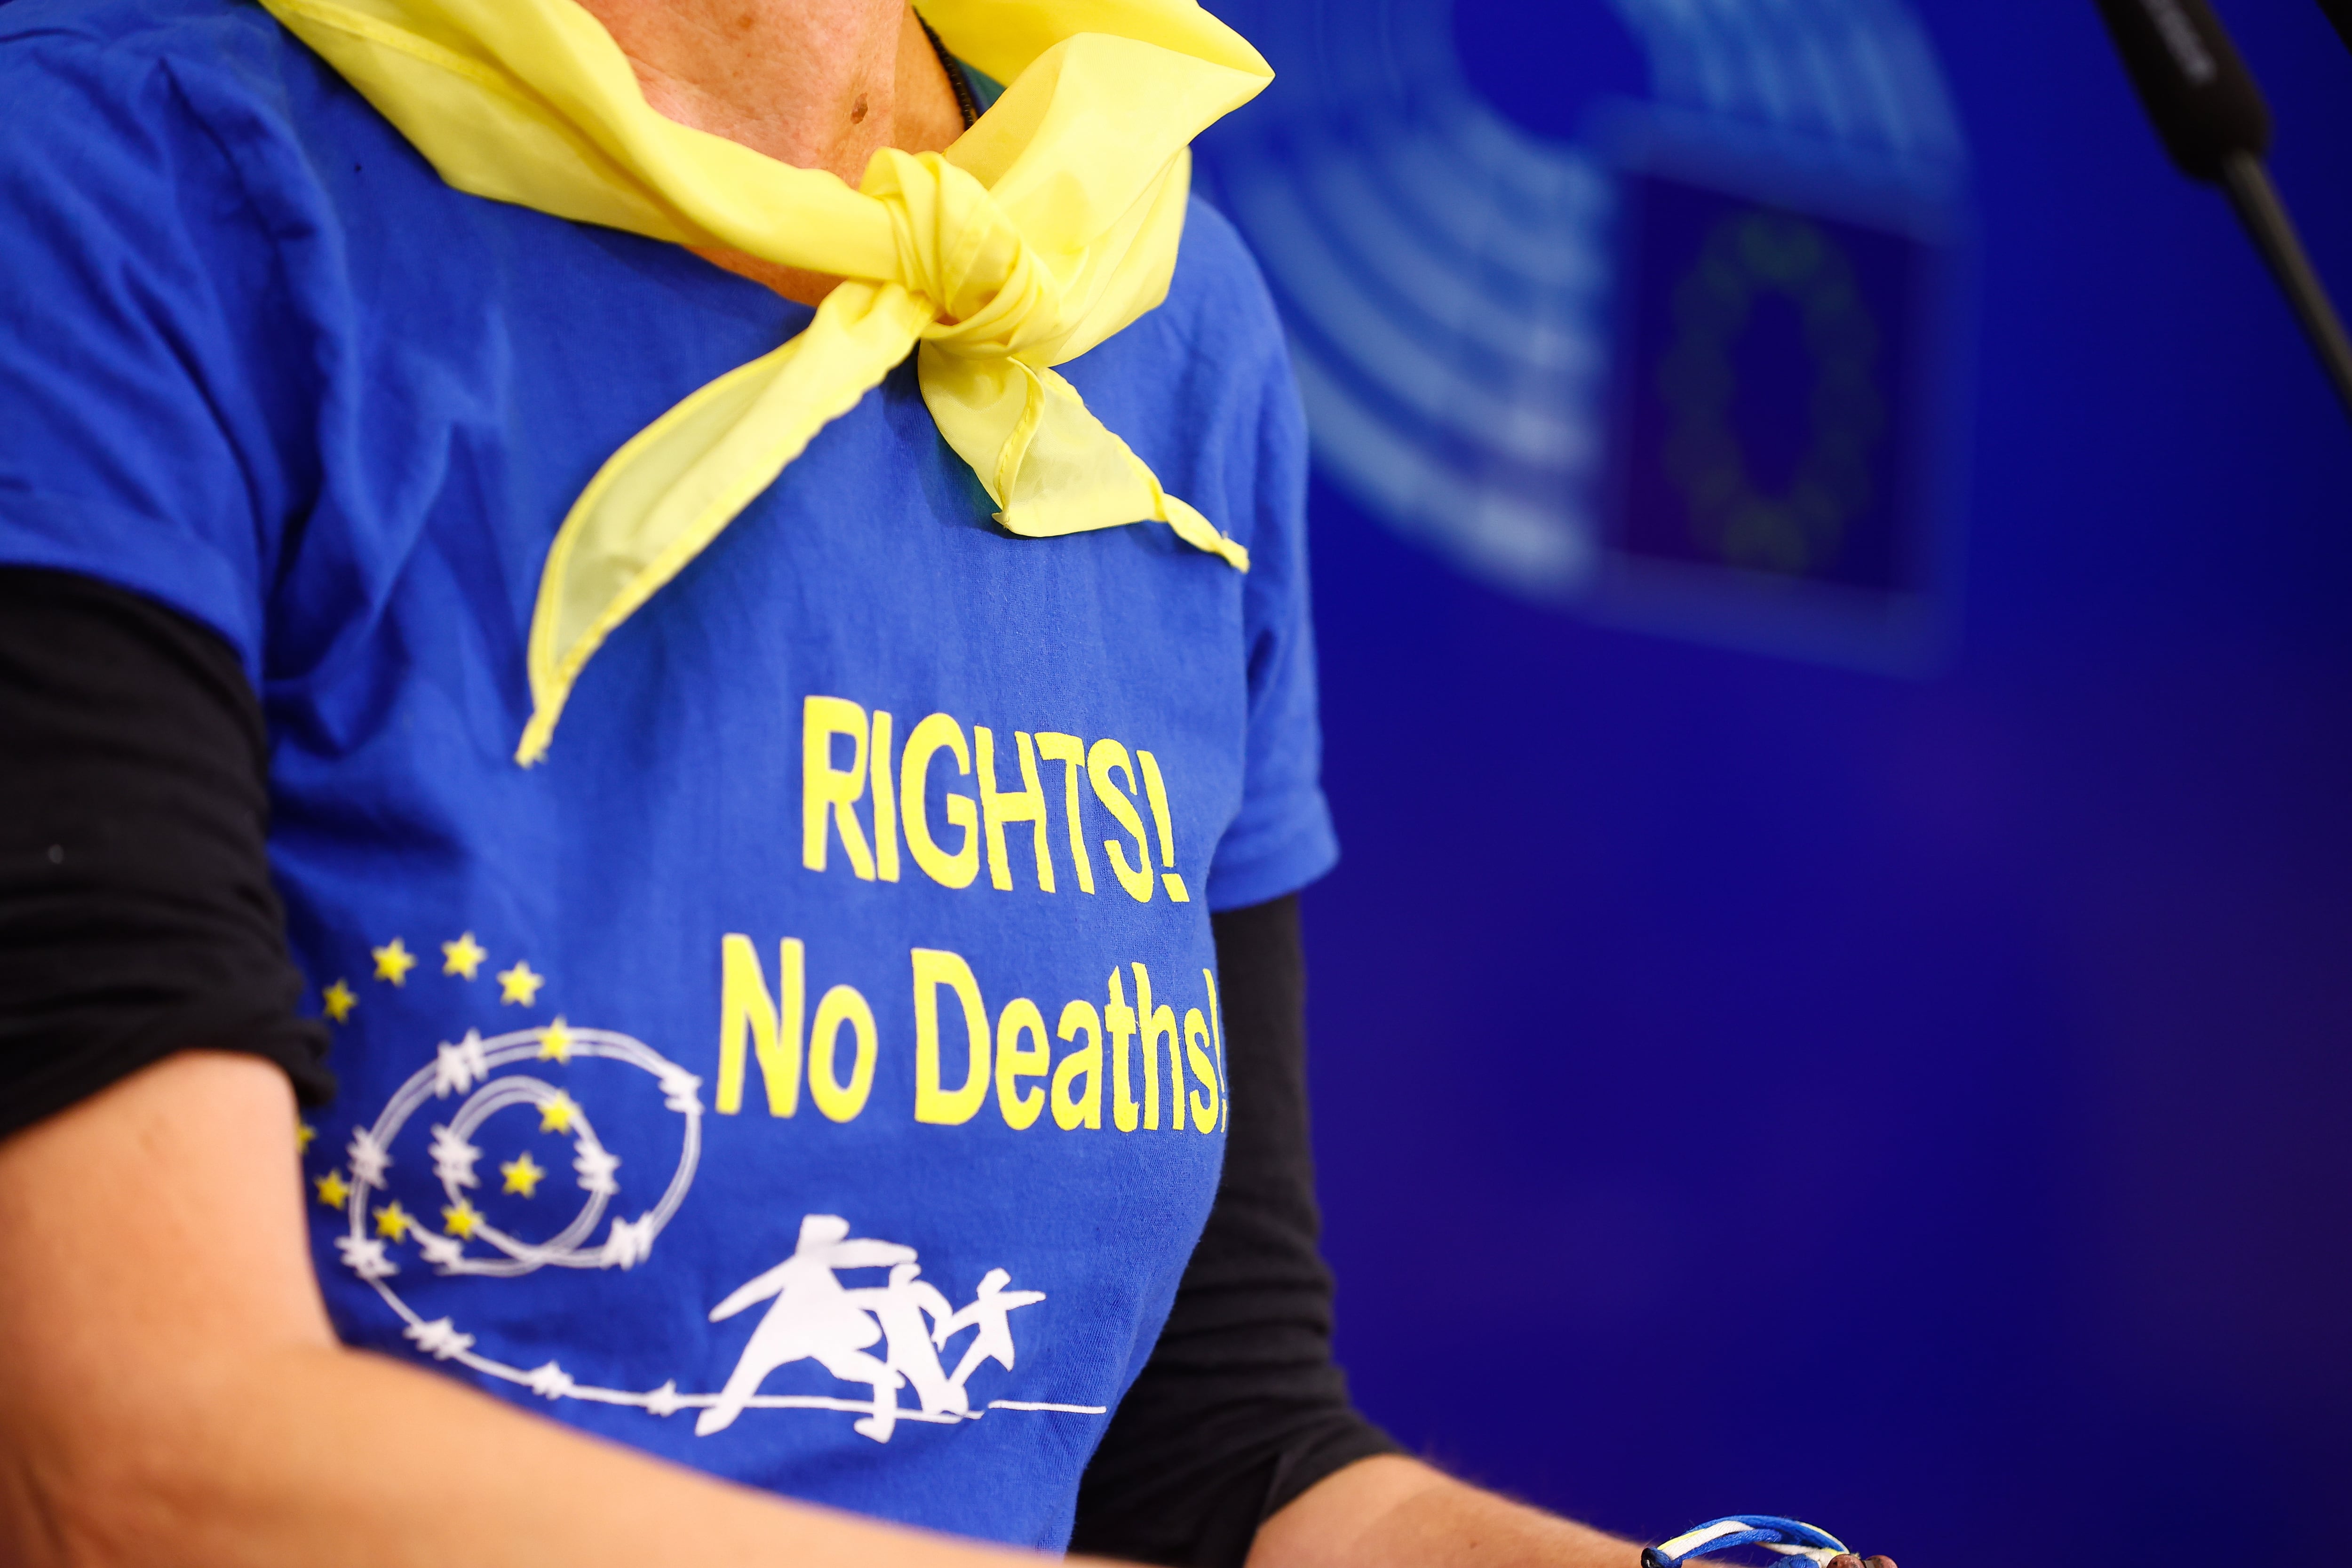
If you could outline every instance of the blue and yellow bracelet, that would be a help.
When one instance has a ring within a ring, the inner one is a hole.
[[[1882,1556],[1862,1557],[1832,1535],[1811,1525],[1780,1516],[1738,1515],[1716,1519],[1643,1551],[1642,1568],[1676,1568],[1701,1552],[1752,1544],[1785,1557],[1807,1558],[1818,1568],[1895,1568],[1892,1561]]]

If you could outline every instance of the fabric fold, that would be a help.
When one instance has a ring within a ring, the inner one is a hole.
[[[1054,368],[1097,345],[1164,300],[1182,233],[1192,136],[1263,89],[1272,74],[1250,46],[1190,0],[925,0],[923,14],[955,54],[1009,84],[1000,100],[945,153],[877,151],[857,188],[662,118],[646,104],[626,59],[598,22],[572,0],[261,0],[270,12],[362,93],[457,189],[565,217],[844,278],[796,338],[698,389],[614,451],[562,519],[544,565],[527,648],[533,710],[516,757],[526,765],[543,757],[572,683],[604,638],[709,543],[815,437],[916,350],[919,387],[944,440],[971,467],[1010,531],[1044,538],[1150,521],[1244,572],[1247,552],[1174,496]]]

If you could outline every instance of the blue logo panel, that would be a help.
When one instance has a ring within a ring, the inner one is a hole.
[[[1650,630],[1872,668],[1912,668],[1932,652],[1950,588],[1942,474],[1954,411],[1944,324],[1965,163],[1958,130],[1924,32],[1896,0],[1820,0],[1796,8],[1737,0],[1698,10],[1637,0],[1597,0],[1571,15],[1515,9],[1503,31],[1535,68],[1498,73],[1477,14],[1438,0],[1239,0],[1219,10],[1262,47],[1279,75],[1265,99],[1202,139],[1200,180],[1257,251],[1287,322],[1320,471],[1370,516],[1472,576],[1512,595]],[[1640,59],[1648,97],[1629,101],[1620,69]],[[1595,27],[1618,31],[1629,48],[1595,49]]]

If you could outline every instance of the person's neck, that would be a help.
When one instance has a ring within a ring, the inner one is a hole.
[[[726,138],[784,163],[831,172],[856,186],[874,152],[887,145],[915,153],[946,148],[964,129],[953,90],[908,0],[579,0],[607,29],[630,61],[650,106],[669,120]],[[698,254],[805,303],[815,304],[839,279],[769,263],[736,251],[698,248]]]

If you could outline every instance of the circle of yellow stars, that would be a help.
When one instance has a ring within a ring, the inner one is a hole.
[[[454,940],[440,942],[443,974],[474,982],[490,955],[469,930]],[[374,980],[401,988],[420,960],[397,934],[385,944],[370,948]],[[500,1005],[532,1006],[546,979],[520,959],[510,968],[493,972],[500,989]],[[530,1198],[548,1173],[526,1152],[500,1165],[504,1193]],[[322,1012],[335,1025],[346,1025],[361,1001],[346,977],[339,977],[321,990]],[[377,1236],[398,1241],[421,1224],[395,1200],[374,1209]],[[464,1198],[442,1210],[445,1232],[460,1239],[470,1238],[485,1216]],[[541,1131],[565,1134],[582,1108],[560,1090],[541,1109]],[[538,1058],[568,1063],[576,1040],[560,1015],[544,1031]],[[320,1204],[340,1210],[350,1201],[352,1187],[338,1168],[310,1180]],[[297,1121],[297,1152],[306,1153],[317,1132],[309,1123]]]

